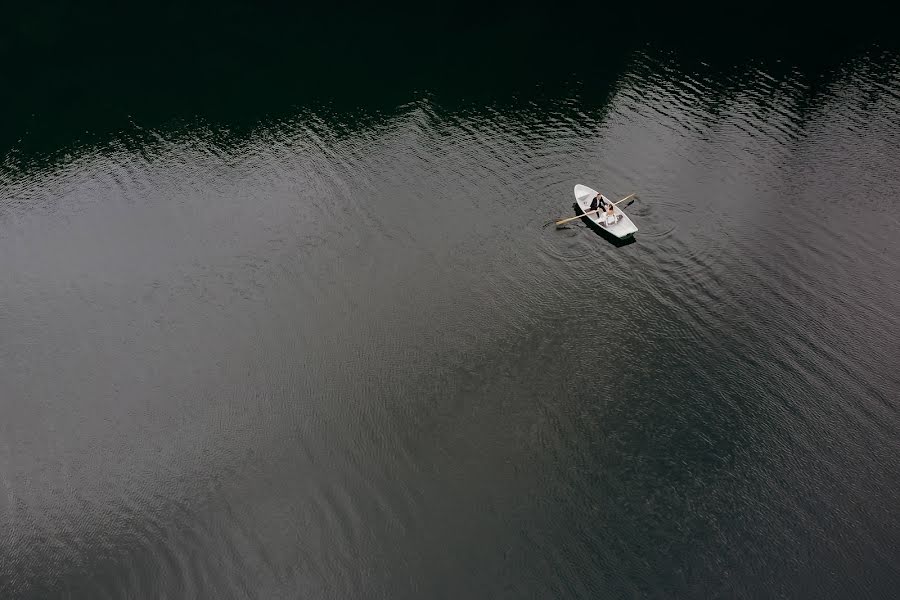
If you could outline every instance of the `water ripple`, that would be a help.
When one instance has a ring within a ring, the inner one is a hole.
[[[723,67],[645,48],[606,88],[577,72],[553,95],[464,103],[428,90],[390,111],[312,106],[243,129],[202,119],[120,132],[107,142],[28,159],[12,152],[0,162],[1,337],[3,434],[0,438],[0,554],[0,593],[5,596],[175,597],[403,596],[558,595],[686,595],[749,580],[746,588],[797,596],[791,577],[754,584],[756,573],[806,569],[798,554],[823,565],[826,584],[858,574],[860,563],[888,582],[893,539],[900,527],[892,514],[898,424],[896,356],[900,309],[897,183],[900,58],[873,52],[823,73],[757,61]],[[573,214],[575,183],[640,198],[626,209],[640,229],[633,244],[614,244],[578,219],[560,229],[547,222]],[[723,572],[738,578],[700,588],[670,572],[718,581]]]

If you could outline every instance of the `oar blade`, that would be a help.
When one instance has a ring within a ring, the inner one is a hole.
[[[622,205],[627,206],[634,202],[637,198],[636,192],[629,195],[614,203],[617,206]]]

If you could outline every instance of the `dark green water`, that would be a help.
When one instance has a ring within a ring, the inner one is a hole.
[[[898,327],[900,323],[900,56],[882,17],[773,19],[762,11],[698,17],[621,8],[573,14],[568,6],[350,12],[340,6],[295,9],[227,3],[195,9],[166,4],[142,10],[62,3],[12,10],[0,51],[7,68],[0,145],[0,598],[317,598],[894,597],[900,578]],[[573,213],[575,183],[641,199],[626,209],[640,230],[633,243],[616,246],[580,221],[558,230],[546,223]]]

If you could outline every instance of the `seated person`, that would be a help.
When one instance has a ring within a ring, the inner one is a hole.
[[[614,207],[612,204],[608,204],[606,210],[605,217],[605,221],[607,225],[613,225],[617,222],[617,218],[614,212]]]

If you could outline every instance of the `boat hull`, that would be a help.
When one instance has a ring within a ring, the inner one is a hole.
[[[618,206],[614,206],[615,223],[607,223],[605,215],[591,214],[584,217],[591,220],[600,229],[609,233],[615,237],[621,239],[625,239],[634,235],[638,229],[623,211]],[[580,184],[575,186],[574,192],[577,203],[583,213],[588,212],[592,201],[598,192],[586,186]],[[608,202],[613,202],[605,196],[600,195]]]

